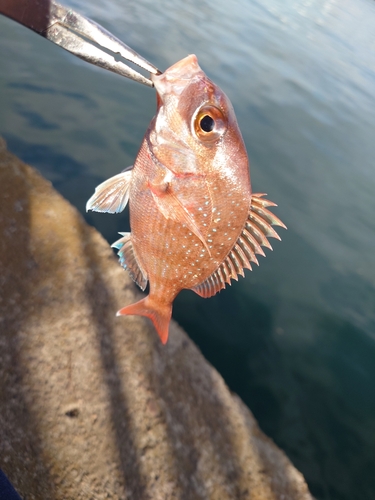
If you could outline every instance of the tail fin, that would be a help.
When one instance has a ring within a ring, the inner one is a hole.
[[[163,344],[166,344],[168,337],[169,327],[172,311],[172,304],[164,304],[160,303],[149,296],[148,296],[143,299],[135,303],[121,309],[117,312],[117,316],[124,315],[134,315],[145,316],[151,319]]]

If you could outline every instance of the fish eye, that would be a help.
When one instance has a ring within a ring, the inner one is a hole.
[[[215,123],[214,119],[210,116],[208,115],[204,115],[200,120],[200,127],[202,130],[203,131],[207,133],[210,132],[214,129]]]
[[[193,130],[197,138],[204,143],[209,143],[217,141],[227,130],[227,120],[222,111],[218,107],[211,105],[205,105],[197,110],[193,117]]]

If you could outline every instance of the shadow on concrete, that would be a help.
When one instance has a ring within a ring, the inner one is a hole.
[[[29,197],[31,187],[24,164],[19,161],[14,166],[15,158],[5,151],[5,145],[0,137],[0,184],[2,192],[0,198],[0,225],[1,231],[0,250],[0,465],[18,491],[41,491],[46,499],[54,499],[53,488],[46,458],[43,451],[43,437],[40,432],[39,425],[33,402],[28,395],[29,377],[28,361],[23,349],[27,339],[27,320],[30,306],[28,298],[30,288],[36,284],[38,274],[29,244],[30,224]]]
[[[147,500],[146,485],[141,471],[139,454],[133,438],[135,434],[130,416],[130,409],[127,399],[124,378],[120,376],[119,362],[116,353],[114,333],[110,326],[113,322],[113,305],[115,301],[101,276],[101,261],[95,250],[95,244],[90,242],[91,228],[85,226],[86,230],[82,235],[82,239],[85,243],[85,253],[87,264],[87,269],[93,273],[93,279],[88,282],[86,287],[87,301],[90,305],[96,335],[100,349],[100,353],[110,404],[110,413],[120,460],[121,471],[127,492],[131,492],[131,498]]]

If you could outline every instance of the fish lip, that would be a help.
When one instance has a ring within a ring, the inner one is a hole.
[[[163,73],[156,75],[152,74],[151,79],[158,94],[163,101],[166,96],[173,94],[179,96],[196,75],[201,75],[203,72],[199,65],[196,55],[192,54],[177,62],[170,67]]]

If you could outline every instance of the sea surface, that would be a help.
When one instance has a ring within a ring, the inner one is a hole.
[[[90,0],[65,0],[66,4],[94,19],[163,70],[191,52],[196,54],[203,69],[231,98],[249,154],[253,192],[264,192],[279,205],[275,211],[289,228],[280,232],[283,242],[276,242],[257,268],[213,298],[205,300],[186,290],[176,300],[173,314],[230,386],[249,406],[263,429],[287,454],[304,475],[317,500],[373,500],[375,496],[375,2],[371,0],[172,0]],[[98,183],[133,163],[143,135],[155,111],[155,91],[87,64],[21,26],[0,16],[0,134],[4,136],[10,150],[38,169],[84,214],[85,203]],[[119,230],[128,230],[127,214],[120,216],[90,214],[85,217],[113,243]]]

